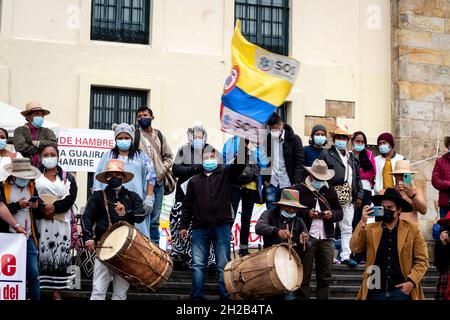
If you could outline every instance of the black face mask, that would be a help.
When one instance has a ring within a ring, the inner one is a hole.
[[[152,120],[151,118],[142,118],[140,119],[139,119],[138,123],[139,125],[142,129],[146,129],[151,126]]]
[[[375,217],[375,221],[377,222],[382,221],[386,223],[390,223],[391,222],[396,218],[394,217],[395,211],[388,209],[384,208],[384,215],[380,217]]]
[[[123,179],[119,177],[111,177],[107,182],[108,186],[113,189],[115,189],[121,187],[123,183]]]

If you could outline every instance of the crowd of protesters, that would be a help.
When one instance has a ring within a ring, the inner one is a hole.
[[[425,194],[414,180],[415,173],[409,160],[395,151],[395,139],[391,133],[383,133],[378,136],[376,148],[370,150],[365,133],[361,131],[350,133],[347,127],[328,128],[319,124],[312,128],[308,146],[304,147],[300,136],[275,113],[267,120],[267,134],[262,142],[254,142],[242,137],[230,137],[220,149],[208,144],[207,129],[197,124],[187,130],[188,142],[178,149],[174,157],[166,138],[161,131],[151,126],[155,116],[149,107],[141,107],[135,114],[136,125],[124,123],[113,125],[115,146],[103,155],[97,169],[92,191],[81,217],[82,243],[84,250],[93,252],[101,237],[114,222],[125,221],[133,225],[154,243],[159,244],[160,237],[159,228],[163,196],[170,192],[170,176],[176,177],[175,203],[170,215],[173,259],[192,269],[192,300],[204,299],[203,289],[208,265],[215,265],[218,291],[221,299],[230,299],[224,284],[224,267],[231,260],[230,250],[231,228],[240,208],[239,258],[252,254],[249,245],[250,223],[255,204],[265,204],[266,210],[257,221],[255,232],[263,237],[264,248],[292,240],[303,265],[303,281],[299,291],[281,295],[280,299],[309,299],[311,276],[315,265],[317,299],[329,299],[333,263],[345,264],[349,269],[363,264],[368,269],[375,265],[380,269],[381,286],[369,287],[366,279],[371,273],[365,272],[358,298],[378,300],[416,300],[424,298],[421,282],[429,264],[426,244],[418,224],[419,216],[427,213]],[[76,174],[67,173],[58,164],[59,154],[56,134],[43,126],[45,117],[51,113],[36,102],[29,102],[22,113],[27,123],[15,130],[13,140],[15,152],[7,149],[8,132],[0,127],[0,158],[2,181],[0,188],[0,232],[21,233],[27,237],[27,259],[26,274],[29,299],[40,300],[40,289],[52,289],[54,299],[61,299],[60,291],[69,288],[74,276],[69,267],[72,262],[72,250],[79,242],[76,234],[77,194]],[[450,136],[443,141],[449,152],[437,159],[431,182],[439,192],[440,228],[435,247],[436,265],[440,273],[435,299],[450,299],[449,266],[450,188]],[[113,299],[126,300],[129,283],[96,259],[93,272],[93,287],[91,299],[105,299],[109,282],[113,281]],[[381,207],[384,215],[374,214]]]

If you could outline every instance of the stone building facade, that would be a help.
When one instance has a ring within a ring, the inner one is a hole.
[[[416,177],[419,186],[423,189],[428,200],[428,214],[421,219],[421,225],[427,240],[431,240],[431,234],[430,229],[436,215],[438,193],[431,184],[431,177],[435,159],[423,160],[434,157],[438,152],[439,156],[447,151],[443,144],[444,136],[450,136],[450,0],[392,0],[391,4],[392,42],[392,130],[397,140],[397,152],[408,156],[418,173]]]

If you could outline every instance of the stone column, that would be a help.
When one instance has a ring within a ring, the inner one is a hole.
[[[439,151],[441,156],[445,152],[443,144],[444,136],[450,135],[450,0],[392,0],[391,5],[392,31],[392,124],[393,132],[398,142],[397,151],[404,155],[413,163],[436,155],[436,141],[440,141]],[[420,218],[421,227],[427,241],[431,241],[431,226],[436,216],[438,193],[431,184],[431,175],[435,160],[431,160],[418,164],[412,168],[419,172],[416,177],[417,185],[423,189],[428,201],[428,210],[427,215]]]

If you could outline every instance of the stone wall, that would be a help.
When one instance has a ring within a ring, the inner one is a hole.
[[[444,136],[450,135],[450,0],[445,0],[391,0],[392,47],[392,130],[398,142],[397,151],[409,158],[414,163],[436,155],[436,141],[440,141],[439,151],[441,155],[445,150],[443,144]],[[418,173],[416,177],[418,186],[423,188],[428,201],[428,215],[421,217],[421,226],[427,240],[431,240],[430,227],[436,215],[438,192],[431,186],[431,175],[435,160],[419,163],[414,168]]]

